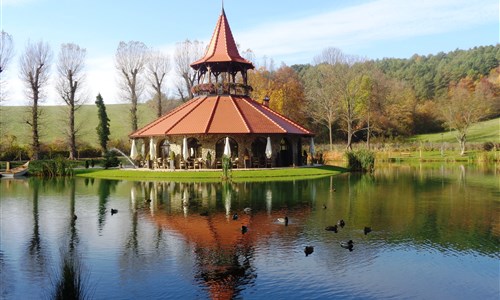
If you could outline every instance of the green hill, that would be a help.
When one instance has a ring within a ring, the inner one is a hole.
[[[29,117],[29,111],[30,107],[24,106],[2,106],[0,109],[1,136],[3,144],[6,136],[13,135],[17,137],[17,142],[22,145],[31,143],[31,127],[25,122]],[[41,106],[41,124],[40,129],[41,133],[40,142],[47,144],[65,140],[65,131],[67,127],[67,108],[64,106]],[[85,105],[76,111],[76,127],[79,129],[77,141],[80,143],[88,143],[97,147],[97,140],[96,127],[98,123],[97,112],[97,107],[94,105]],[[110,140],[126,139],[131,132],[129,104],[113,104],[105,106],[110,122],[110,129],[111,133]],[[138,104],[138,110],[139,128],[154,120],[155,116],[154,109],[145,104]]]
[[[17,142],[21,145],[29,144],[31,140],[30,128],[26,122],[29,115],[29,107],[23,106],[8,106],[0,108],[1,136],[1,142],[5,144],[5,138],[10,135],[17,136]],[[67,115],[65,106],[42,106],[41,142],[47,144],[65,140],[65,134]],[[97,121],[97,107],[94,105],[84,105],[76,112],[76,120],[79,130],[77,142],[82,143],[87,143],[98,148],[96,131]],[[129,104],[114,104],[105,106],[110,120],[111,134],[110,139],[126,141],[128,136],[131,132],[129,109]],[[497,118],[476,124],[470,129],[467,141],[479,143],[488,141],[498,143],[500,142],[500,118]],[[456,142],[454,131],[448,132],[417,135],[409,139],[412,141],[433,142],[440,142],[442,138],[444,142]],[[139,104],[138,109],[139,127],[143,126],[155,119],[155,113],[153,108],[146,104]]]
[[[475,142],[479,143],[484,142],[489,142],[500,143],[500,118],[493,119],[477,123],[471,127],[467,136],[467,142]],[[441,142],[442,139],[445,142],[456,142],[456,131],[450,131],[448,132],[430,134],[426,134],[416,135],[410,139],[414,141],[431,142]]]

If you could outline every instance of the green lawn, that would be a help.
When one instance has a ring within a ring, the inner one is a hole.
[[[1,135],[1,139],[8,135],[16,135],[18,144],[25,145],[30,143],[31,135],[30,128],[26,121],[29,115],[29,107],[25,106],[2,106],[0,109]],[[45,143],[51,143],[65,140],[65,132],[68,117],[66,106],[41,106],[40,142]],[[131,133],[130,120],[130,104],[114,104],[105,106],[110,122],[110,140],[125,139]],[[76,125],[79,131],[77,140],[80,142],[85,142],[97,147],[97,140],[96,127],[98,122],[96,105],[85,105],[76,111]],[[155,116],[154,109],[145,104],[139,104],[138,109],[139,128],[154,120]]]
[[[162,180],[186,182],[189,181],[210,181],[212,182],[221,181],[222,171],[218,170],[214,171],[210,170],[204,171],[153,171],[137,169],[111,169],[107,170],[101,169],[75,169],[76,176],[83,177],[129,180],[139,181],[143,180],[158,181]],[[346,169],[334,166],[322,166],[318,167],[283,168],[279,169],[232,170],[232,181],[242,181],[293,180],[314,178],[335,175],[348,171]]]
[[[472,126],[469,131],[467,137],[467,142],[476,142],[480,143],[485,142],[489,142],[500,143],[500,118],[496,118],[491,120],[480,122]],[[456,138],[456,134],[455,130],[450,132],[437,133],[431,134],[427,134],[417,135],[411,138],[412,141],[433,142],[441,142],[442,140],[445,142],[457,142]]]

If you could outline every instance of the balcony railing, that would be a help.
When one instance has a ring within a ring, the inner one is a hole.
[[[249,96],[249,93],[254,90],[250,85],[246,85],[241,83],[217,83],[215,84],[211,83],[203,83],[205,84],[200,84],[192,87],[192,93],[198,96],[201,95],[238,95]]]

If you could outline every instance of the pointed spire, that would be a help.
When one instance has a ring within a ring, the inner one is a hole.
[[[252,63],[240,56],[234,39],[223,7],[210,42],[204,57],[192,63],[191,66],[196,70],[205,64],[222,63],[226,62],[229,63],[237,63],[243,65],[245,65],[246,69],[253,69],[254,67]]]

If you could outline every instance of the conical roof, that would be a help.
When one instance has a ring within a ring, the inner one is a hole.
[[[129,136],[132,138],[140,138],[154,136],[198,134],[292,134],[304,136],[311,136],[314,134],[293,121],[246,96],[226,95],[214,95],[210,96],[199,96],[189,101],[140,129]]]
[[[242,64],[246,66],[246,69],[253,69],[254,67],[252,63],[244,58],[240,55],[233,37],[224,9],[222,9],[209,45],[205,54],[204,57],[192,63],[191,67],[197,70],[203,65],[210,65],[212,70],[216,71],[220,67],[222,72],[227,70],[223,69],[224,65],[220,65],[219,63],[231,63]]]
[[[154,136],[199,134],[288,134],[304,136],[313,136],[313,133],[286,117],[272,110],[266,105],[260,104],[249,97],[246,92],[242,95],[233,95],[230,88],[225,94],[219,89],[225,84],[236,86],[240,85],[232,82],[221,85],[208,84],[214,89],[210,94],[196,97],[131,134],[130,138],[142,138]],[[213,72],[228,72],[234,76],[234,70],[241,71],[245,81],[242,86],[246,87],[246,69],[253,68],[253,64],[240,56],[233,37],[223,9],[205,56],[191,65],[195,69],[205,71],[209,68]]]

